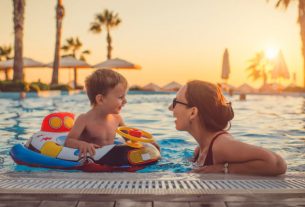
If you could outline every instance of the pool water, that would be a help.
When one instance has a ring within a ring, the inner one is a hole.
[[[244,142],[266,148],[275,152],[284,157],[288,164],[288,172],[305,172],[305,97],[260,95],[248,95],[246,101],[240,101],[238,96],[227,97],[232,103],[235,114],[230,131],[235,138]],[[196,143],[192,137],[185,132],[176,131],[174,123],[174,119],[168,107],[175,95],[174,93],[155,93],[129,92],[127,97],[128,103],[123,109],[122,113],[125,123],[129,126],[139,128],[152,133],[154,137],[160,145],[162,158],[159,162],[147,167],[139,172],[187,172],[193,167],[189,160],[192,156]],[[76,95],[62,95],[53,97],[33,98],[28,98],[21,101],[10,99],[0,99],[0,172],[25,171],[50,171],[50,169],[34,168],[16,165],[8,154],[12,146],[18,143],[24,143],[30,138],[32,134],[38,131],[43,117],[52,112],[63,111],[68,111],[77,114],[87,111],[90,107],[88,100],[85,94],[78,94]]]

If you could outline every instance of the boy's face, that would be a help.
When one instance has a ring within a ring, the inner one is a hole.
[[[102,104],[103,109],[112,114],[119,114],[123,106],[127,103],[126,96],[127,90],[125,86],[123,84],[119,83],[119,84],[114,87],[114,88],[109,90],[106,96],[103,96],[102,99],[103,99]]]

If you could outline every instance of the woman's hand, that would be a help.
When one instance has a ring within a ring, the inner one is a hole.
[[[190,158],[191,163],[192,162],[196,162],[196,161],[198,158],[200,150],[200,147],[198,146],[194,149],[194,153],[192,158]]]
[[[191,173],[224,173],[224,165],[222,164],[215,164],[213,165],[205,166],[197,168],[192,170]]]

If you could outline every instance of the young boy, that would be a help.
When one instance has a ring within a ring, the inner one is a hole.
[[[86,157],[88,152],[92,157],[95,153],[95,149],[106,145],[113,144],[116,132],[118,126],[124,125],[122,118],[119,114],[122,108],[126,104],[127,80],[122,75],[112,70],[106,69],[98,69],[86,79],[85,83],[86,91],[92,107],[88,112],[80,115],[76,120],[73,127],[69,133],[65,142],[65,146],[79,149],[81,157]]]

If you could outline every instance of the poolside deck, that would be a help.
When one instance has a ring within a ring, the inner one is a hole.
[[[278,177],[260,177],[231,175],[209,174],[209,175],[161,173],[140,174],[132,173],[73,173],[50,172],[46,173],[8,173],[0,174],[0,206],[20,206],[24,207],[41,206],[45,207],[52,206],[59,207],[63,206],[65,207],[76,206],[80,207],[113,206],[117,207],[132,206],[150,207],[185,206],[193,207],[206,206],[235,206],[305,206],[305,174],[290,174]]]

